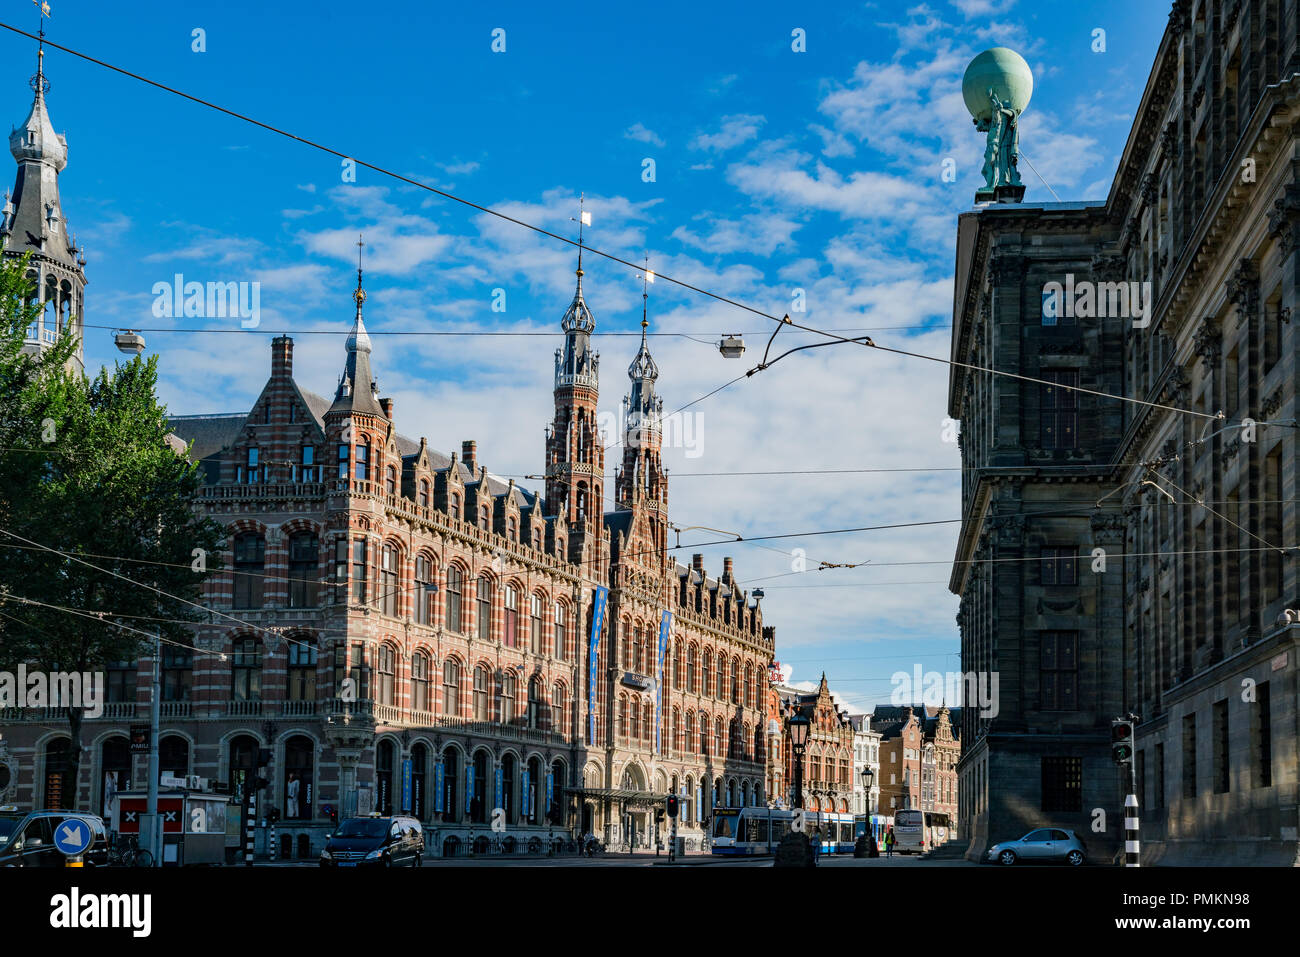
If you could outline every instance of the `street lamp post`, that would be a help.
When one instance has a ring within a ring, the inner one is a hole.
[[[878,857],[878,851],[875,834],[872,827],[872,818],[871,793],[874,782],[874,773],[870,766],[865,766],[862,771],[862,776],[865,794],[864,804],[865,810],[865,832],[868,838],[868,857]]]
[[[800,713],[791,716],[788,720],[787,724],[790,736],[791,746],[795,761],[795,781],[794,804],[796,809],[803,807],[803,758],[807,743],[810,727],[810,718]]]

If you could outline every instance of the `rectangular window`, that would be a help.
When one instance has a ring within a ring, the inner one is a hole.
[[[365,603],[367,587],[367,571],[366,542],[362,539],[357,539],[352,544],[352,599],[354,603]]]
[[[1082,810],[1082,759],[1077,757],[1042,757],[1041,768],[1042,812],[1077,812]]]
[[[1077,447],[1078,406],[1077,393],[1070,390],[1079,386],[1079,373],[1075,370],[1046,370],[1039,377],[1050,384],[1040,385],[1040,439],[1043,450],[1073,449]]]
[[[1263,513],[1264,519],[1262,537],[1269,545],[1282,546],[1283,509],[1282,504],[1282,474],[1280,449],[1267,455],[1265,466],[1265,499]],[[1264,560],[1264,595],[1266,603],[1279,599],[1282,593],[1284,568],[1279,553],[1270,547],[1263,552]]]
[[[345,444],[338,445],[338,464],[337,477],[340,479],[348,479],[349,457],[350,452],[349,446]]]
[[[385,545],[381,552],[380,586],[381,590],[381,610],[384,615],[391,617],[397,617],[399,602],[398,554],[394,548]]]
[[[1256,705],[1252,711],[1252,740],[1251,747],[1253,759],[1253,783],[1255,787],[1272,787],[1271,722],[1271,695],[1270,682],[1264,681],[1256,685]]]
[[[1048,547],[1041,550],[1041,584],[1046,585],[1077,585],[1077,563],[1075,549],[1068,547]]]
[[[1184,799],[1192,799],[1196,797],[1196,789],[1197,785],[1196,776],[1196,733],[1195,714],[1191,714],[1184,717],[1182,723],[1182,795]]]
[[[1165,759],[1164,746],[1161,742],[1155,745],[1155,776],[1152,809],[1162,809],[1165,805]]]
[[[335,542],[334,569],[335,599],[338,604],[346,601],[348,572],[348,542],[346,538],[337,538]]]
[[[315,482],[317,473],[314,458],[314,446],[302,446],[301,453],[301,460],[299,471],[298,481],[305,483]]]
[[[1214,750],[1213,757],[1214,789],[1215,793],[1226,793],[1230,790],[1228,701],[1226,699],[1213,704],[1213,738]]]
[[[259,466],[259,449],[256,447],[252,447],[247,450],[247,464],[246,479],[248,484],[258,484],[260,471]]]
[[[1040,653],[1041,711],[1077,711],[1077,632],[1041,632],[1040,637]]]
[[[290,540],[289,559],[289,606],[293,608],[303,608],[316,606],[317,601],[317,581],[319,574],[318,540],[313,532],[295,534]]]

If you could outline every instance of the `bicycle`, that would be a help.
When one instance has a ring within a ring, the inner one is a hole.
[[[107,866],[136,867],[145,868],[152,867],[154,862],[153,856],[149,850],[139,846],[138,838],[133,837],[121,837],[108,848],[107,857]]]

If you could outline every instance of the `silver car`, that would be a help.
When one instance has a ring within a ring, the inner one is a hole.
[[[1008,866],[1018,863],[1044,863],[1055,862],[1078,866],[1084,864],[1087,858],[1087,847],[1075,831],[1053,828],[1041,828],[1032,831],[1017,840],[995,844],[988,852],[986,860],[991,863],[997,863]]]

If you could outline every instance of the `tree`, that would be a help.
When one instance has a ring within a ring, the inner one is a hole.
[[[202,582],[219,564],[222,529],[193,508],[201,480],[199,469],[169,443],[166,412],[156,398],[157,357],[137,357],[89,379],[65,366],[77,344],[65,339],[43,356],[25,356],[21,351],[25,331],[40,310],[24,261],[0,263],[0,454],[0,666],[12,672],[20,662],[42,672],[102,672],[109,663],[152,655],[151,637],[156,628],[162,641],[194,646],[190,622],[202,620],[202,610],[186,602],[199,602]],[[77,782],[84,706],[67,707],[71,743],[69,771]]]

